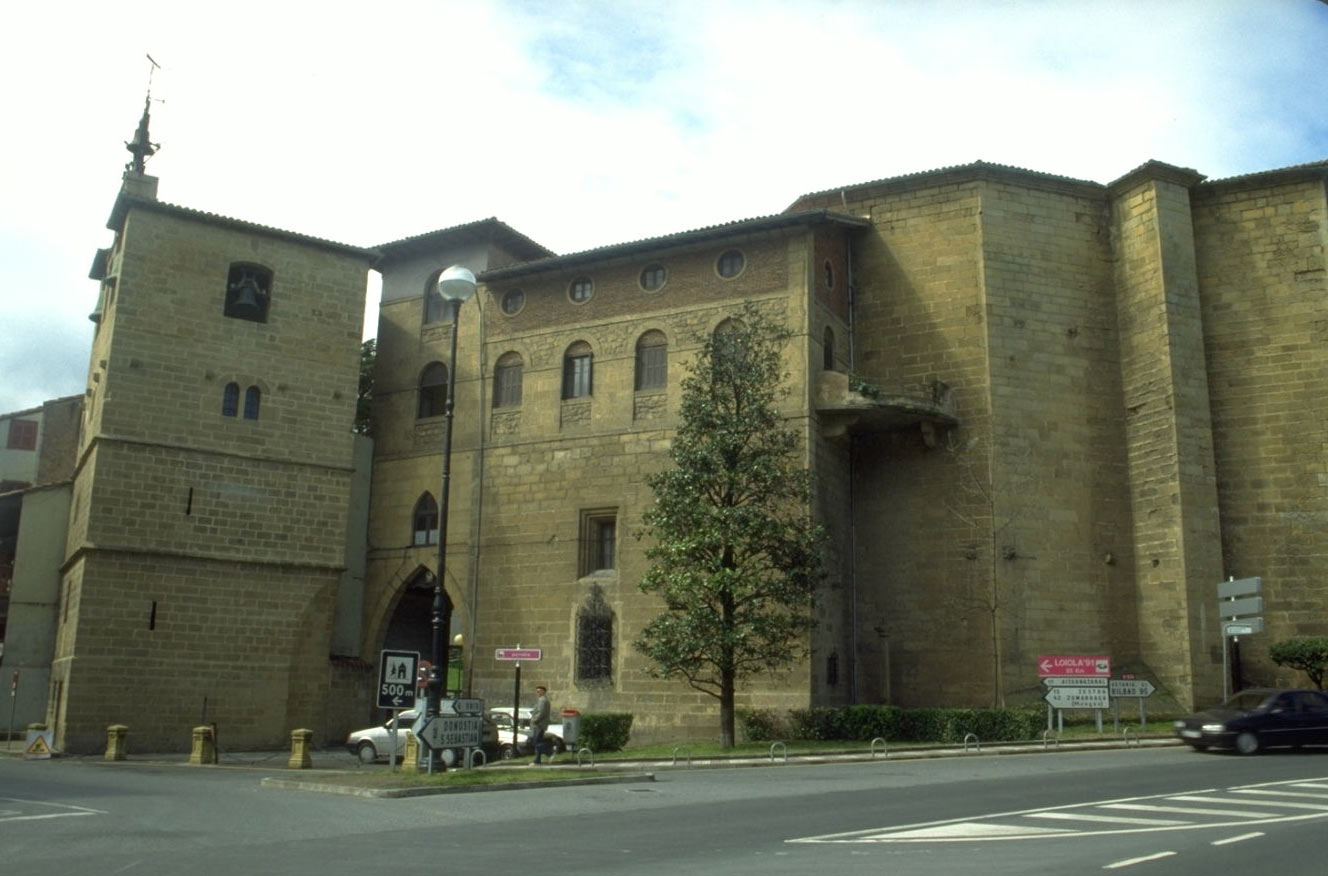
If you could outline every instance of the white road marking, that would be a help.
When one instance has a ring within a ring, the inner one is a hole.
[[[1173,851],[1165,851],[1151,855],[1118,861],[1104,866],[1103,869],[1117,869],[1165,858],[1178,854]]]
[[[1257,819],[1276,818],[1279,813],[1242,810],[1215,809],[1194,807],[1168,806],[1152,804],[1120,803],[1118,804],[1108,804],[1106,808],[1158,812]],[[1174,799],[1169,797],[1163,799]]]
[[[22,810],[6,810],[0,811],[0,823],[6,823],[22,821],[41,820],[65,817],[106,814],[105,811],[70,805],[15,798],[0,798],[4,802],[23,804],[33,806],[57,808],[63,811],[49,813],[24,815]]]
[[[1050,811],[1030,813],[1025,817],[1036,818],[1070,820],[1090,822],[1143,825],[1168,826],[1190,824],[1186,821],[1167,819],[1102,815],[1071,811]]]
[[[1265,836],[1266,834],[1262,832],[1252,832],[1243,835],[1212,841],[1210,845],[1217,846],[1225,845]]]
[[[978,818],[942,820],[786,840],[790,843],[906,843],[1020,840],[1148,833],[1181,830],[1236,828],[1248,825],[1322,819],[1328,816],[1328,806],[1301,801],[1307,799],[1328,801],[1328,794],[1305,793],[1292,788],[1328,791],[1328,780],[1272,782],[1221,789],[1192,790],[1178,794],[1160,794],[1068,805],[992,813]],[[1056,821],[1065,827],[1033,826],[1031,820]],[[1224,842],[1235,842],[1263,834],[1247,833]],[[1202,806],[1173,805],[1181,803],[1213,804]],[[1124,815],[1123,811],[1140,812],[1138,816]],[[1261,807],[1253,810],[1245,804]]]

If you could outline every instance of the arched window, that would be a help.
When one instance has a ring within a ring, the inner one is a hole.
[[[424,307],[423,322],[427,324],[439,322],[444,319],[446,312],[445,302],[438,290],[437,283],[442,271],[440,270],[432,273],[425,284],[424,295]]]
[[[828,325],[824,330],[823,337],[823,366],[824,370],[834,370],[834,333]]]
[[[243,417],[247,420],[257,420],[259,417],[259,413],[261,398],[261,390],[256,386],[251,386],[246,389],[245,393]]]
[[[238,415],[240,389],[237,382],[229,382],[224,388],[223,393],[222,412],[223,416],[234,417]]]
[[[564,357],[563,382],[562,398],[566,400],[591,396],[593,391],[593,355],[590,345],[583,341],[579,341],[568,347]]]
[[[664,388],[667,384],[667,340],[664,334],[656,329],[645,333],[638,339],[636,347],[636,360],[635,387],[636,391]]]
[[[613,664],[613,612],[605,601],[600,587],[595,585],[584,605],[578,610],[576,624],[576,681],[581,682],[606,682],[611,680]]]
[[[436,544],[439,536],[439,512],[437,503],[429,492],[424,492],[416,503],[412,516],[413,537],[412,543],[417,546]]]
[[[521,356],[513,350],[501,355],[496,364],[494,372],[493,407],[504,407],[519,406],[522,402],[523,361]]]
[[[444,415],[447,386],[447,368],[437,361],[427,365],[420,374],[417,418],[426,418]]]

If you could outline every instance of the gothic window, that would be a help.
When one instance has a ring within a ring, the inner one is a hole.
[[[246,389],[244,403],[243,417],[247,420],[255,420],[259,419],[259,413],[261,398],[261,390],[256,386],[251,386]]]
[[[412,517],[413,535],[412,543],[416,546],[423,546],[437,543],[439,535],[439,511],[437,503],[427,491],[420,497],[415,506]]]
[[[263,323],[267,321],[273,275],[272,271],[260,265],[245,263],[234,263],[229,267],[223,314],[228,317]]]
[[[593,363],[592,351],[588,343],[580,341],[568,347],[564,357],[563,384],[562,398],[566,400],[591,396],[593,390],[592,373]]]
[[[494,373],[494,408],[519,406],[522,400],[523,361],[520,355],[512,350],[498,358]]]
[[[576,650],[577,657],[576,678],[577,682],[606,682],[612,680],[613,656],[613,612],[604,600],[601,589],[597,585],[584,605],[577,611]]]
[[[425,418],[444,415],[447,387],[447,369],[442,363],[434,362],[427,365],[421,373],[419,384],[417,418]]]
[[[234,417],[238,415],[240,389],[237,383],[231,382],[225,385],[223,392],[222,409],[223,416]]]
[[[639,339],[636,346],[636,363],[635,386],[636,391],[664,388],[667,383],[667,341],[663,333],[656,330],[645,332]]]
[[[824,330],[823,337],[823,366],[824,370],[834,370],[834,333],[828,325]]]

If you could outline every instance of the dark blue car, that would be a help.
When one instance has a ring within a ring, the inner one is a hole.
[[[1176,721],[1173,729],[1180,739],[1200,751],[1210,748],[1231,748],[1242,754],[1252,754],[1270,747],[1299,747],[1309,745],[1328,745],[1328,693],[1314,690],[1288,690],[1250,689],[1239,692],[1222,704]]]

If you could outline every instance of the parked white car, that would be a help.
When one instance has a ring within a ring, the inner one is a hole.
[[[487,716],[497,728],[498,748],[498,756],[503,759],[512,759],[520,755],[534,755],[529,738],[530,720],[532,712],[531,708],[520,708],[518,712],[518,725],[514,732],[512,724],[512,707],[496,707],[488,710]],[[563,726],[559,724],[550,724],[545,733],[545,740],[554,754],[560,754],[567,750],[563,739]]]
[[[386,760],[392,748],[392,723],[389,719],[385,724],[354,731],[347,735],[345,742],[347,749],[364,763],[373,763]],[[419,714],[418,710],[407,710],[398,714],[395,749],[397,760],[401,759],[404,749],[407,732],[415,722]],[[501,751],[498,729],[492,721],[485,718],[482,734],[482,748],[487,758],[500,757]],[[457,749],[443,749],[443,759],[444,765],[451,766],[462,761],[465,753]]]

